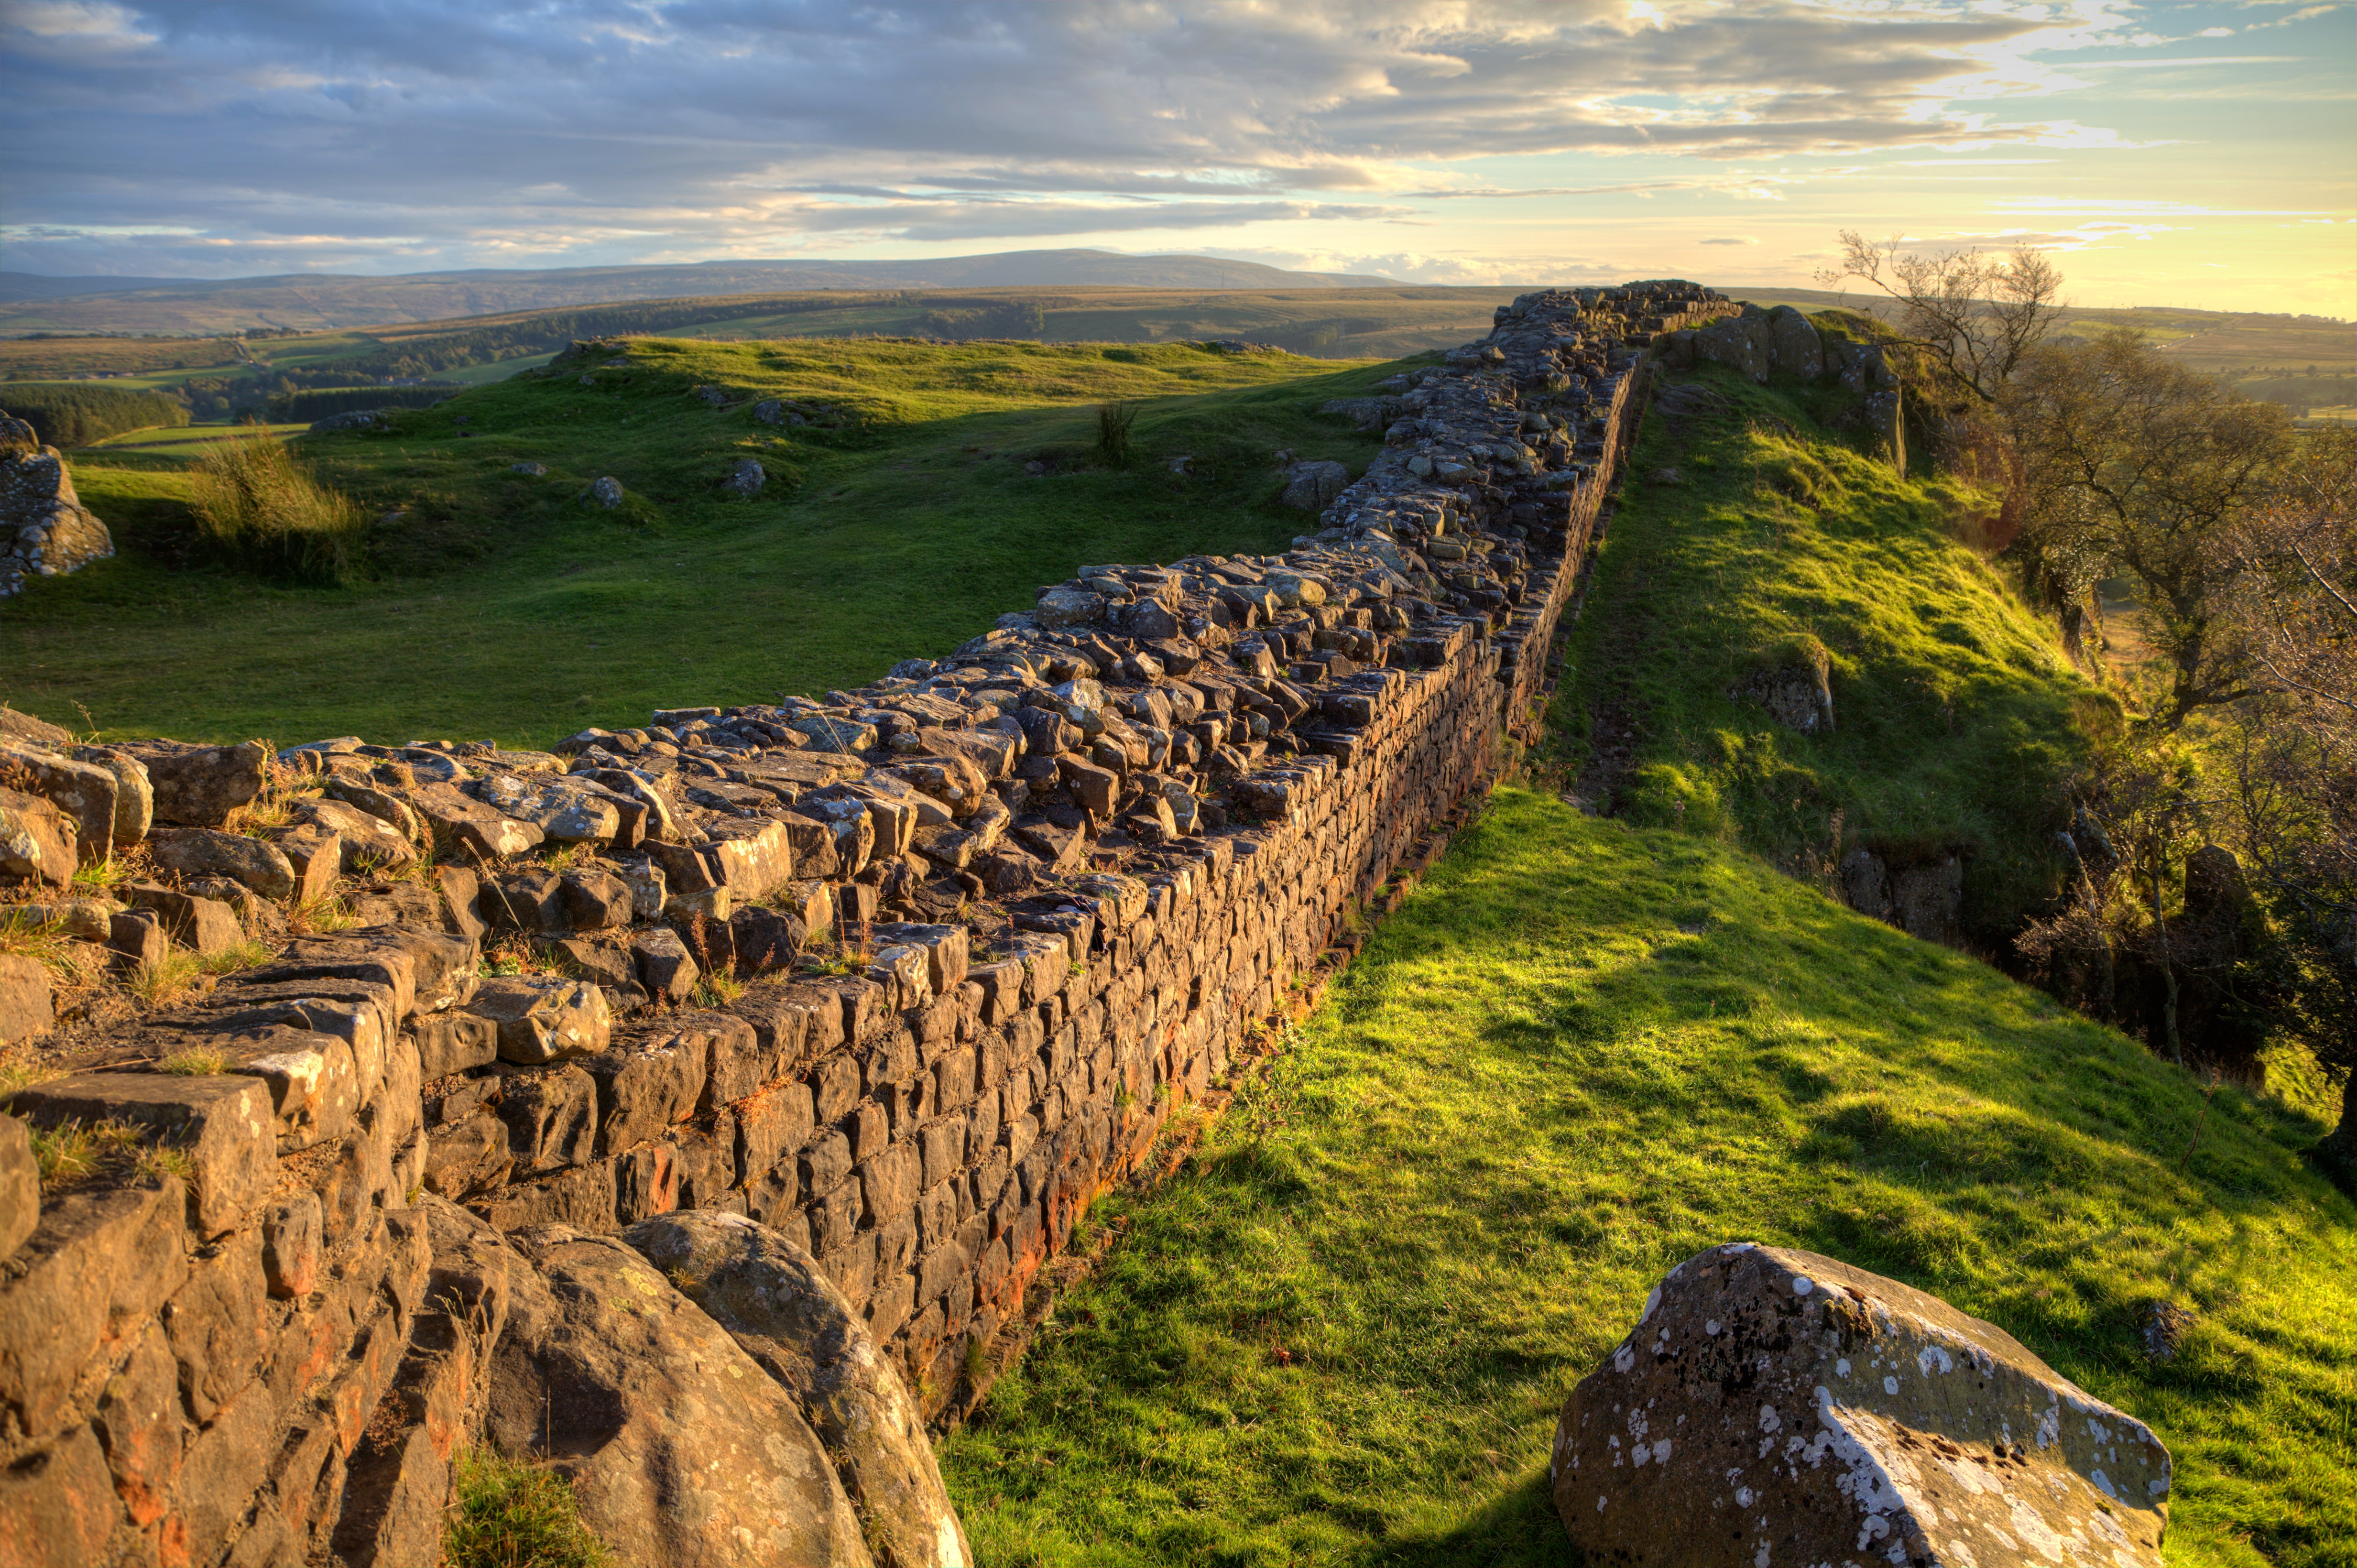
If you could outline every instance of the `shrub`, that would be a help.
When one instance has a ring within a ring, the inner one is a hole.
[[[32,424],[42,443],[62,448],[84,446],[128,431],[162,426],[180,426],[189,424],[188,411],[177,400],[158,392],[86,383],[11,383],[0,391],[0,407]]]
[[[1099,428],[1098,449],[1106,459],[1117,465],[1125,462],[1129,455],[1131,432],[1137,415],[1136,406],[1127,402],[1115,400],[1101,403],[1097,409]]]
[[[313,581],[341,581],[357,564],[365,522],[360,509],[348,497],[317,482],[284,442],[256,428],[253,433],[213,444],[195,468],[192,509],[202,538],[227,554]]]

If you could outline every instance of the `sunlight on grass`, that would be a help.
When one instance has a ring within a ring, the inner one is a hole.
[[[2084,1387],[2151,1422],[2178,1458],[2171,1563],[2349,1564],[2357,1531],[2352,1377],[2357,1376],[2357,1214],[2293,1153],[2319,1128],[2279,1104],[2222,1089],[2208,1110],[2192,1080],[1979,964],[1863,918],[1717,844],[1582,818],[1547,797],[1510,789],[1347,973],[1289,1053],[1213,1128],[1196,1164],[1158,1192],[1100,1200],[1130,1229],[943,1459],[980,1559],[996,1563],[1561,1563],[1567,1553],[1544,1495],[1545,1456],[1561,1399],[1626,1330],[1661,1273],[1709,1243],[1743,1238],[1821,1251],[1930,1290],[2004,1326]],[[2138,1310],[2155,1297],[2190,1305],[2199,1323],[2179,1360],[2156,1369],[2138,1352]]]

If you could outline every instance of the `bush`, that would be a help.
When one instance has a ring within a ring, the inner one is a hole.
[[[356,564],[365,523],[361,509],[346,496],[317,482],[285,442],[259,429],[212,444],[195,468],[192,509],[201,537],[231,556],[316,581],[340,581]]]
[[[576,1498],[566,1479],[550,1470],[481,1448],[459,1454],[454,1466],[452,1505],[444,1540],[444,1562],[450,1568],[611,1568],[615,1559],[579,1520]]]
[[[43,444],[62,448],[84,446],[124,432],[162,426],[181,426],[190,423],[187,409],[172,398],[157,392],[86,383],[11,383],[0,389],[0,407],[32,424]]]
[[[463,388],[454,383],[436,386],[403,387],[355,386],[296,391],[271,397],[260,410],[270,423],[308,422],[348,412],[382,408],[425,408],[449,398]]]

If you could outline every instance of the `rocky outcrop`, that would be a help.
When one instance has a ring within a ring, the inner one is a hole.
[[[1813,382],[1830,378],[1865,400],[1859,416],[1878,452],[1903,476],[1907,469],[1902,401],[1899,380],[1878,343],[1862,343],[1827,333],[1792,306],[1763,307],[1746,302],[1738,312],[1703,325],[1665,334],[1660,354],[1665,366],[1678,371],[1706,363],[1721,364],[1763,384],[1777,373]]]
[[[1550,1464],[1553,1501],[1569,1533],[1589,1561],[1717,1568],[1728,1563],[1972,1564],[1981,1568],[2159,1565],[2172,1476],[2169,1454],[2145,1424],[2078,1390],[2000,1329],[1903,1284],[1813,1253],[1740,1243],[1712,1248],[1674,1269],[1651,1294],[1638,1325],[1565,1403]]]
[[[553,1225],[518,1234],[511,1241],[529,1267],[512,1275],[507,1318],[490,1371],[488,1435],[503,1452],[542,1457],[572,1480],[585,1523],[624,1561],[669,1568],[868,1568],[873,1561],[827,1455],[786,1390],[639,1254],[619,1240]]]
[[[741,1215],[708,1211],[670,1215],[639,1223],[623,1237],[726,1329],[792,1396],[830,1454],[860,1519],[878,1568],[967,1568],[973,1560],[959,1519],[947,1496],[920,1410],[889,1360],[877,1350],[861,1316],[804,1251]]]
[[[30,424],[0,410],[0,598],[20,592],[28,577],[50,577],[69,574],[113,553],[113,542],[104,523],[81,505],[58,449],[40,445]]]
[[[1086,568],[941,660],[912,660],[861,688],[752,705],[657,710],[641,727],[582,731],[549,752],[339,736],[285,748],[126,741],[101,756],[22,725],[8,739],[54,759],[0,781],[0,897],[78,957],[59,973],[157,972],[175,950],[267,952],[160,1006],[91,981],[12,1006],[13,1115],[47,1132],[105,1126],[91,1169],[45,1190],[0,1283],[0,1541],[71,1562],[401,1563],[417,1552],[459,1444],[558,1452],[598,1525],[633,1562],[812,1560],[956,1561],[914,1422],[965,1410],[1044,1310],[1040,1274],[1095,1195],[1135,1168],[1174,1112],[1205,1094],[1260,1022],[1297,1011],[1322,965],[1355,948],[1358,909],[1388,905],[1494,768],[1501,732],[1530,733],[1545,698],[1545,657],[1641,393],[1646,340],[1725,303],[1688,284],[1532,294],[1501,311],[1491,338],[1387,390],[1385,447],[1286,553]],[[731,1294],[673,1285],[613,1236],[692,1209],[746,1216],[769,1234],[726,1232]],[[75,887],[82,829],[155,843],[140,875]],[[890,1528],[843,1529],[852,1490]],[[320,933],[317,909],[341,905],[361,925]]]
[[[1830,660],[1822,644],[1811,639],[1792,644],[1739,682],[1731,696],[1760,705],[1779,725],[1803,735],[1830,735],[1835,731],[1834,699],[1830,684]]]

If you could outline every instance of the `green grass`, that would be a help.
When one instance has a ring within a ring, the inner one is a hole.
[[[1610,793],[1613,806],[1649,826],[1676,824],[1744,843],[1789,872],[1826,884],[1846,852],[1864,844],[1897,865],[1955,850],[1965,856],[1965,929],[1980,947],[2005,951],[2026,912],[2040,908],[2061,881],[2051,837],[2070,818],[2061,779],[2114,707],[2062,655],[2051,631],[1968,544],[1996,511],[1993,499],[1972,485],[1945,477],[1904,481],[1824,424],[1855,403],[1835,389],[1755,385],[1714,366],[1691,378],[1724,395],[1733,407],[1675,427],[1656,410],[1646,417],[1620,504],[1602,546],[1585,617],[1570,637],[1555,719],[1577,768],[1598,737],[1634,731],[1635,757]],[[1788,645],[1813,638],[1829,654],[1837,731],[1810,737],[1784,728],[1736,688]],[[1652,482],[1662,469],[1675,469],[1677,483]]]
[[[197,740],[265,736],[285,744],[347,732],[393,743],[426,736],[544,744],[587,725],[642,724],[653,706],[755,701],[871,680],[903,657],[942,655],[1085,563],[1168,561],[1190,553],[1282,550],[1314,520],[1279,506],[1279,447],[1364,467],[1379,440],[1314,409],[1328,398],[1362,392],[1394,368],[1161,346],[926,345],[840,341],[730,343],[633,338],[630,369],[580,386],[583,365],[479,387],[437,408],[404,413],[395,436],[307,436],[297,449],[376,519],[366,578],[338,589],[275,582],[217,561],[188,522],[190,478],[171,452],[96,450],[72,460],[81,499],[116,532],[119,555],[69,577],[38,582],[0,617],[0,697],[23,710],[110,735],[160,733]],[[1134,459],[1118,468],[1095,459],[1096,404],[1112,397],[1138,403]],[[777,430],[750,417],[751,396],[788,395],[844,409],[840,426]],[[748,456],[772,476],[759,499],[723,500],[716,483]],[[626,505],[607,513],[578,499],[603,474],[628,487]],[[705,383],[749,394],[740,406],[716,411],[690,393]],[[1062,459],[1051,476],[1025,474],[1033,456]],[[1198,459],[1186,478],[1166,466],[1180,453]],[[544,463],[544,478],[510,472],[520,460]]]
[[[444,1537],[444,1563],[447,1568],[612,1568],[616,1559],[580,1522],[575,1496],[565,1478],[550,1469],[480,1448],[461,1452],[453,1465],[451,1509]]]
[[[2177,1456],[2171,1563],[2351,1565],[2357,1548],[2357,1211],[2299,1161],[2322,1123],[2229,1087],[2208,1104],[2189,1078],[1982,965],[1857,916],[1719,843],[1584,817],[1549,797],[1509,789],[1371,944],[1266,1078],[1248,1086],[1189,1167],[1156,1193],[1101,1198],[1091,1222],[1123,1227],[1096,1278],[1068,1295],[1031,1353],[942,1455],[978,1559],[995,1564],[1560,1564],[1568,1555],[1545,1496],[1546,1455],[1561,1400],[1633,1323],[1652,1283],[1675,1262],[1727,1239],[1801,1246],[1905,1280],[1999,1324],[2086,1389],[2151,1423]],[[2138,1307],[2157,1296],[2192,1305],[2200,1322],[2175,1363],[2150,1367],[2137,1352]]]

